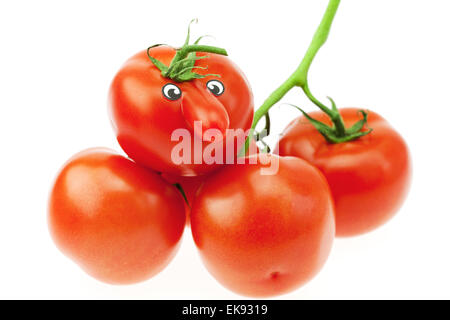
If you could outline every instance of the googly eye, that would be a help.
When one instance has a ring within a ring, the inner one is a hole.
[[[175,101],[181,98],[182,94],[182,93],[181,89],[177,86],[171,83],[167,83],[162,89],[163,96],[172,101]]]
[[[212,93],[216,96],[219,96],[223,94],[225,90],[224,84],[217,80],[209,80],[206,85],[207,87],[210,91]]]

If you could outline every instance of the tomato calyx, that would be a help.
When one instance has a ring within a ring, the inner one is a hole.
[[[158,44],[148,47],[147,51],[147,55],[151,62],[160,70],[163,77],[179,82],[184,82],[204,78],[210,76],[221,77],[217,74],[200,74],[193,71],[196,69],[208,69],[205,67],[195,66],[195,61],[202,59],[207,59],[209,56],[197,56],[196,52],[213,53],[228,56],[227,52],[225,49],[217,47],[198,44],[204,36],[198,38],[193,44],[189,44],[190,40],[190,28],[193,22],[197,23],[197,19],[193,19],[189,24],[187,37],[182,47],[176,49],[176,53],[169,66],[151,56],[150,51],[151,49],[162,45],[163,44]]]
[[[357,110],[362,115],[362,119],[361,119],[348,128],[346,128],[341,115],[334,101],[329,96],[328,98],[332,105],[331,109],[321,103],[310,94],[309,89],[307,89],[308,92],[315,101],[315,105],[320,104],[319,108],[328,115],[333,124],[332,127],[326,124],[313,118],[301,108],[292,104],[288,104],[301,112],[304,116],[328,142],[334,144],[352,141],[373,132],[373,128],[368,128],[368,130],[363,131],[367,123],[368,112],[365,110]]]

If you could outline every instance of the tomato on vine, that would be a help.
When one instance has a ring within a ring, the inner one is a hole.
[[[208,159],[203,159],[205,148],[220,144],[224,149],[223,156],[224,162],[228,152],[233,151],[235,157],[240,147],[239,141],[246,139],[244,132],[250,128],[253,115],[253,97],[250,86],[243,73],[227,56],[227,52],[220,48],[199,44],[200,38],[193,44],[189,44],[190,33],[189,31],[184,45],[178,49],[165,45],[155,45],[135,55],[124,64],[115,77],[110,87],[109,102],[110,114],[119,144],[133,160],[157,171],[174,175],[192,176],[201,175],[217,169],[218,163],[208,163]],[[190,134],[188,160],[181,163],[174,162],[172,152],[180,140],[172,139],[172,133],[181,129]],[[227,137],[227,129],[243,129],[236,139]],[[204,132],[213,128],[219,137],[215,140],[206,137]],[[195,143],[201,143],[199,150],[195,148]]]
[[[317,52],[327,39],[332,22],[340,2],[339,0],[330,0],[323,19],[300,65],[294,72],[279,88],[275,90],[256,112],[252,126],[253,131],[260,119],[268,116],[268,110],[291,89],[300,88],[314,105],[322,112],[307,113],[302,109],[294,105],[304,116],[292,122],[284,131],[275,149],[279,155],[300,157],[319,168],[327,179],[336,205],[336,235],[341,236],[350,236],[362,234],[377,228],[394,215],[403,203],[409,189],[411,173],[411,161],[407,145],[401,136],[381,117],[372,111],[353,109],[339,109],[330,97],[331,107],[326,106],[313,95],[308,84],[307,77],[310,66]],[[302,178],[300,172],[297,177]]]
[[[292,291],[310,280],[321,268],[329,255],[334,237],[358,235],[377,228],[395,214],[405,199],[411,176],[411,161],[405,140],[376,112],[352,108],[340,109],[332,99],[330,108],[318,100],[309,89],[307,76],[314,57],[327,38],[340,1],[330,0],[322,21],[299,67],[279,88],[275,90],[253,115],[253,96],[245,76],[228,58],[225,49],[199,44],[200,38],[190,45],[190,27],[184,45],[178,49],[165,45],[154,45],[129,59],[118,72],[110,87],[109,110],[118,141],[131,160],[106,149],[91,149],[75,155],[62,168],[51,190],[48,218],[50,231],[58,247],[91,275],[105,282],[121,284],[143,281],[161,271],[175,255],[187,220],[191,222],[191,233],[207,268],[220,283],[238,293],[250,296],[272,296]],[[272,155],[264,139],[270,132],[269,110],[288,92],[298,87],[321,112],[308,113],[294,105],[303,114],[287,126]],[[173,153],[180,141],[172,136],[179,131],[188,134],[187,162],[176,163]],[[223,149],[222,162],[208,162],[217,156],[205,152]],[[216,170],[231,157],[236,160],[240,155],[245,155],[236,162]],[[256,128],[262,117],[266,123],[264,130],[257,133]],[[256,153],[256,141],[265,148]]]
[[[279,154],[283,156],[295,156],[306,160],[318,168],[327,179],[335,202],[336,218],[336,236],[352,236],[368,232],[380,226],[392,217],[398,211],[408,193],[411,174],[411,163],[408,148],[402,137],[380,116],[371,110],[367,116],[367,124],[371,129],[371,133],[358,139],[341,143],[329,143],[309,121],[306,117],[301,117],[293,121],[284,131],[277,147]],[[346,108],[339,111],[345,123],[351,124],[360,121],[360,110],[353,108]],[[332,124],[328,116],[321,112],[310,112],[309,116],[328,125]]]

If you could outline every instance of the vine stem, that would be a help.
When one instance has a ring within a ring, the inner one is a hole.
[[[213,53],[226,56],[228,55],[227,51],[225,49],[212,46],[204,45],[192,44],[194,45],[189,45],[184,47],[179,51],[181,56],[183,57],[192,52],[198,52]]]
[[[296,86],[302,88],[306,95],[312,97],[308,89],[307,78],[308,72],[314,58],[319,50],[327,40],[331,25],[337,11],[340,1],[341,0],[330,0],[328,6],[320,24],[303,59],[298,67],[290,77],[267,98],[261,106],[255,113],[252,125],[252,129],[254,129],[259,121],[268,111],[276,103],[289,91]],[[319,103],[322,110],[328,114],[331,110],[327,107]],[[317,102],[319,101],[314,98]]]
[[[326,41],[334,18],[341,0],[330,0],[321,22],[316,31],[308,49],[298,68],[293,72],[291,76],[274,91],[270,95],[258,109],[255,113],[249,137],[249,139],[252,139],[254,131],[261,118],[265,116],[271,107],[281,100],[286,93],[295,87],[300,87],[312,102],[317,105],[320,109],[332,118],[333,122],[340,122],[337,127],[338,131],[344,130],[342,133],[345,134],[345,128],[341,117],[337,118],[335,112],[318,101],[310,92],[307,81],[308,72],[316,54]],[[246,151],[250,143],[247,139],[244,154]],[[339,128],[341,124],[343,128]]]

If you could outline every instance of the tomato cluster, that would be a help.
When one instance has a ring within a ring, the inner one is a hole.
[[[410,156],[404,140],[377,113],[350,109],[327,108],[313,97],[301,75],[308,71],[300,68],[293,76],[299,78],[278,89],[254,115],[252,91],[244,75],[228,57],[223,49],[195,44],[189,45],[189,36],[184,46],[178,49],[163,45],[154,46],[130,58],[119,71],[112,82],[109,96],[109,110],[117,140],[129,158],[103,148],[88,149],[72,157],[61,169],[52,188],[49,203],[49,228],[57,246],[92,276],[102,281],[115,284],[127,284],[146,280],[161,271],[175,255],[186,226],[190,224],[192,235],[204,264],[213,276],[226,287],[241,294],[251,296],[273,296],[294,290],[312,278],[323,266],[330,252],[335,236],[350,236],[363,234],[380,226],[398,210],[407,193],[411,172]],[[302,87],[310,99],[324,111],[304,115],[288,124],[272,155],[267,148],[260,151],[247,151],[248,146],[256,146],[255,139],[263,143],[264,134],[253,131],[259,119],[266,115],[266,127],[271,128],[267,110],[295,85]],[[178,163],[173,159],[178,143],[172,136],[177,129],[188,133],[187,162]],[[213,149],[215,162],[211,163],[204,154]],[[211,130],[215,133],[213,139],[206,133]]]

